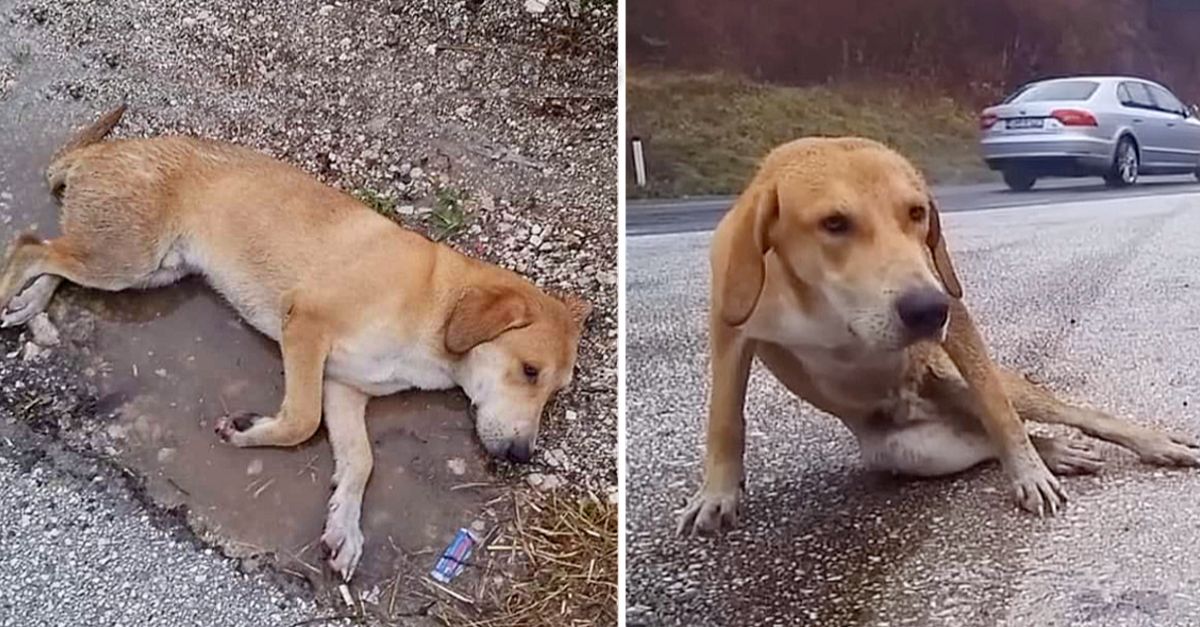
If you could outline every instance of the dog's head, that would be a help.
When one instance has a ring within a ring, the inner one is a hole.
[[[951,299],[963,295],[942,236],[937,209],[922,177],[908,161],[883,145],[869,140],[810,138],[787,144],[770,153],[734,210],[724,268],[713,268],[722,316],[727,325],[740,326],[752,315],[762,293],[768,259],[772,254],[789,287],[809,315],[842,326],[835,330],[866,349],[896,350],[918,340],[943,338]]]
[[[572,381],[582,326],[592,308],[587,302],[572,296],[557,297],[544,294],[532,286],[515,284],[465,288],[453,307],[445,327],[445,349],[459,358],[458,381],[471,400],[476,416],[476,431],[486,449],[494,456],[525,463],[532,457],[544,406],[551,396]]]

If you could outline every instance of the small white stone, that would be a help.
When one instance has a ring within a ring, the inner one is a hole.
[[[452,458],[447,461],[448,468],[456,475],[464,475],[467,469],[465,460],[461,458]]]
[[[257,475],[261,473],[263,469],[263,464],[262,460],[256,458],[249,463],[246,470],[246,474],[252,476]]]

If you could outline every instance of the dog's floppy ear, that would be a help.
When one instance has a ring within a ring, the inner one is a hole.
[[[947,293],[955,298],[963,297],[963,291],[951,261],[941,229],[939,213],[935,202],[930,197],[929,204],[929,227],[926,242],[931,253],[935,269]]]
[[[559,296],[560,301],[565,305],[577,327],[582,329],[585,323],[593,310],[592,304],[585,299],[573,294],[567,293]]]
[[[476,287],[465,288],[452,309],[446,324],[444,344],[448,352],[455,354],[464,354],[479,344],[492,340],[507,331],[527,326],[532,323],[529,304],[525,296],[511,288],[498,286]]]
[[[550,289],[545,292],[553,298],[565,306],[573,322],[578,330],[582,330],[583,327],[593,310],[592,304],[586,299],[572,293],[556,289]]]
[[[723,268],[713,268],[716,279],[716,291],[719,295],[720,313],[725,323],[734,326],[742,325],[755,309],[765,281],[765,255],[770,249],[769,233],[778,217],[779,209],[777,187],[773,184],[760,185],[744,194],[733,210],[736,214],[730,218],[734,221]]]

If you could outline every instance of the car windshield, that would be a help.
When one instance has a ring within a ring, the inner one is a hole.
[[[1099,86],[1098,82],[1078,80],[1080,81],[1059,81],[1033,84],[1023,87],[1011,95],[1004,101],[1005,103],[1073,100],[1080,101],[1089,99]]]

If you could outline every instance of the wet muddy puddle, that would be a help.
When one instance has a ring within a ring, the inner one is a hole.
[[[83,347],[85,370],[100,394],[97,419],[117,461],[144,477],[150,495],[165,507],[186,506],[193,529],[237,557],[272,553],[281,569],[309,578],[321,591],[337,581],[324,568],[318,540],[323,527],[333,462],[323,429],[305,445],[289,449],[239,449],[220,442],[211,430],[215,419],[228,411],[275,412],[282,397],[283,379],[278,346],[241,322],[231,308],[196,278],[153,291],[110,294],[70,287],[61,290],[50,307],[60,327],[85,319],[90,330]],[[373,400],[367,409],[376,465],[364,499],[362,525],[367,544],[353,586],[370,596],[400,576],[424,576],[459,527],[485,526],[487,502],[496,496],[486,458],[476,440],[465,397],[458,393],[406,393]],[[18,232],[31,229],[46,237],[57,234],[57,210],[43,184],[40,173],[71,124],[48,125],[50,136],[12,135],[0,140],[0,232],[6,244]]]

